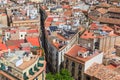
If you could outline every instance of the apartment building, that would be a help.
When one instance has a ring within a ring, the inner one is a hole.
[[[9,8],[7,8],[7,12],[9,20],[10,26],[14,27],[19,26],[17,27],[24,26],[38,26],[39,28],[40,24],[40,17],[39,12],[37,8],[36,6],[35,8],[35,5],[31,3],[32,4],[27,3],[25,6],[25,4],[21,6],[20,4],[19,6],[13,3],[14,6],[12,6]]]
[[[64,63],[64,68],[68,69],[70,72],[72,76],[72,78],[73,76],[75,80],[85,80],[84,72],[94,63],[96,62],[97,63],[101,64],[103,59],[103,52],[97,51],[99,50],[94,50],[94,51],[88,48],[86,48],[78,44],[73,46],[65,53],[64,58],[65,58]]]
[[[44,55],[44,53],[41,47],[40,48],[40,43],[38,37],[28,37],[24,40],[25,39],[15,40],[10,40],[4,41],[4,40],[3,38],[1,43],[0,41],[0,53],[1,57],[0,62],[0,75],[1,73],[0,78],[2,80],[8,79],[13,80],[17,80],[15,79],[20,80],[45,80],[46,67],[46,63],[43,53]]]
[[[79,42],[82,46],[87,47],[91,47],[93,49],[98,49],[104,52],[109,52],[109,50],[113,49],[115,44],[117,44],[118,43],[120,38],[119,35],[117,35],[114,31],[114,29],[113,29],[107,25],[106,24],[102,24],[95,22],[93,22],[89,27],[89,29],[84,32],[80,37]]]
[[[24,50],[20,50],[10,51],[10,50],[9,48],[7,52],[3,51],[0,52],[1,56],[0,65],[1,65],[0,70],[1,68],[0,72],[1,76],[0,74],[0,79],[3,80],[9,79],[16,80],[16,79],[19,80],[45,80],[45,73],[46,63],[43,56],[33,54],[31,51],[28,52]],[[41,53],[35,53],[38,54],[43,54]]]
[[[7,41],[8,40],[17,40],[24,39],[28,37],[38,37],[39,36],[39,32],[38,27],[35,26],[34,28],[26,27],[10,28],[3,31],[5,31],[3,35],[4,35],[4,39]]]
[[[47,18],[45,22],[46,35],[47,39],[48,53],[46,56],[47,56],[48,62],[49,63],[48,66],[51,66],[49,67],[54,69],[50,69],[54,72],[56,72],[60,70],[63,66],[64,57],[64,53],[72,47],[72,45],[77,44],[78,42],[79,34],[84,31],[84,27],[81,26],[82,21],[86,20],[86,18],[82,12],[78,10],[72,9],[71,9],[70,5],[66,5],[66,8],[65,5],[55,6],[57,5],[51,5],[50,7],[49,5],[46,11],[49,11],[50,13]],[[75,13],[75,14],[72,12],[73,10]]]

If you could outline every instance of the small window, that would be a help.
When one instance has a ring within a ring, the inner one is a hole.
[[[23,37],[23,35],[20,36]]]

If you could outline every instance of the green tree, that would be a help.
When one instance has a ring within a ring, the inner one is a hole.
[[[74,80],[71,76],[69,71],[65,69],[63,69],[58,73],[54,74],[48,73],[46,76],[46,80]]]
[[[46,76],[46,79],[49,80],[55,80],[54,77],[54,75],[50,73],[49,72]]]

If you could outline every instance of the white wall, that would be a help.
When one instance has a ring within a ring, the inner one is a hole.
[[[19,32],[19,39],[25,39],[26,32]],[[22,36],[21,37],[21,35],[22,35]]]
[[[5,38],[7,41],[9,37],[10,39],[10,32],[5,32]]]
[[[103,53],[101,53],[96,56],[85,62],[85,67],[84,71],[85,71],[94,63],[96,63],[101,64],[103,59]]]

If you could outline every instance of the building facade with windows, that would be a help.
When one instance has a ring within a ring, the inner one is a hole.
[[[64,63],[64,68],[68,69],[73,77],[75,78],[73,79],[80,80],[85,80],[84,72],[94,63],[98,63],[101,64],[103,59],[103,53],[102,52],[97,50],[93,51],[89,49],[79,45],[75,45],[71,47],[71,49],[66,52],[64,58],[65,58]]]
[[[25,6],[25,4],[21,6],[22,5],[16,6],[17,5],[13,3],[14,6],[10,5],[10,8],[6,8],[7,13],[8,17],[8,20],[10,24],[8,25],[12,27],[28,26],[36,26],[40,27],[40,16],[39,12],[38,7],[35,6],[35,4],[31,4],[27,3]]]
[[[35,53],[29,52],[27,52],[23,50],[10,51],[10,48],[9,50],[3,51],[0,52],[1,56],[0,63],[0,75],[1,73],[0,78],[1,80],[5,80],[7,79],[14,80],[18,79],[16,80],[45,80],[46,67],[46,63],[44,58],[43,56],[39,56],[42,54],[41,51],[38,51],[36,52],[40,54],[38,55],[35,55]]]

